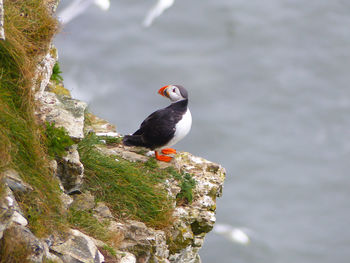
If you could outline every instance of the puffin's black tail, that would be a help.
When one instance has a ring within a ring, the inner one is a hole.
[[[145,146],[143,141],[141,135],[125,135],[122,142],[123,142],[124,145],[129,146],[143,146],[143,147]]]

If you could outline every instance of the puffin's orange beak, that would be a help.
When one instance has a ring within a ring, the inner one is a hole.
[[[167,86],[165,86],[159,89],[158,93],[163,96],[164,96],[168,97],[168,93],[167,95],[166,90],[169,86],[168,84]]]

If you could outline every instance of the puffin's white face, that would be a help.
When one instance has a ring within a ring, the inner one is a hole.
[[[171,101],[176,102],[182,100],[187,99],[187,91],[181,86],[171,85],[167,85],[169,86],[162,87],[158,92],[160,95],[168,97]]]

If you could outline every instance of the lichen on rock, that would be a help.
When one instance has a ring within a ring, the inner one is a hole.
[[[73,139],[78,140],[82,139],[84,136],[83,127],[84,129],[84,112],[87,106],[88,105],[84,102],[70,98],[66,96],[59,96],[51,92],[43,91],[40,96],[35,97],[42,104],[36,114],[40,117],[43,122],[51,122],[55,123],[59,127],[64,127],[68,133]]]

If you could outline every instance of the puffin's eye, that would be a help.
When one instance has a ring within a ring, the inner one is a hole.
[[[175,87],[173,90],[174,94],[175,92]]]

